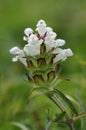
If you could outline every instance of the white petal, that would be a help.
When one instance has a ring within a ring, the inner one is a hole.
[[[33,33],[33,30],[30,28],[26,28],[24,31],[25,35],[28,36]]]
[[[46,24],[44,20],[40,20],[39,22],[38,20],[36,31],[38,31],[38,34],[43,37],[46,32]]]
[[[25,51],[21,50],[19,55],[17,57],[19,58],[17,59],[21,61],[20,62],[24,64],[26,67],[27,65],[27,64],[24,52]]]
[[[50,40],[47,40],[44,42],[46,46],[46,50],[48,51],[51,50],[51,49],[56,47],[56,46],[54,42],[56,41],[52,40],[48,39]]]
[[[47,32],[53,32],[53,29],[50,27],[48,27],[46,28]]]
[[[65,50],[66,55],[69,56],[73,56],[73,54],[72,50],[68,48],[68,49]]]
[[[56,46],[63,46],[65,44],[65,40],[59,39],[57,39],[56,42]]]
[[[30,56],[34,56],[40,54],[40,45],[38,44],[31,45],[27,44],[29,45],[24,47],[24,51],[26,54],[26,55]]]
[[[46,50],[47,52],[52,49],[52,47],[49,43],[45,42],[47,43],[46,46]]]
[[[63,57],[59,54],[57,55],[56,56],[53,60],[53,63],[55,63],[61,60],[62,58]]]
[[[24,41],[27,41],[28,39],[25,35],[23,38]]]
[[[39,20],[36,26],[38,27],[41,26],[45,26],[46,28],[46,24],[45,21],[41,19],[42,20]]]
[[[53,61],[55,63],[59,61],[59,60],[64,61],[68,58],[66,57],[73,56],[73,51],[72,53],[71,49],[66,49],[62,50],[63,49],[56,51],[58,52],[58,56],[57,54]]]
[[[38,34],[43,37],[46,32],[46,27],[44,25],[43,27],[41,26],[37,28],[36,31],[38,31]]]
[[[56,33],[55,33],[51,31],[46,33],[48,34],[46,35],[44,43],[46,44],[46,50],[48,51],[52,49],[52,48],[56,48],[55,40],[56,36]]]
[[[58,54],[62,52],[62,49],[60,48],[56,48],[53,52],[53,54]]]
[[[51,40],[55,40],[55,39],[57,35],[55,32],[48,32],[45,38],[47,39],[47,38]]]
[[[18,56],[17,56],[13,58],[12,59],[13,62],[17,62],[18,60]]]
[[[10,49],[10,53],[13,54],[19,54],[20,53],[20,49],[17,47],[12,47],[14,48]]]
[[[22,63],[26,66],[27,66],[27,63],[25,58],[19,58],[19,59],[21,62]]]
[[[42,44],[43,40],[41,39],[39,40],[37,36],[33,34],[31,34],[28,40],[28,44],[26,45],[27,47],[29,43],[30,45],[33,44],[33,45],[36,44],[40,44],[38,45]]]
[[[55,32],[51,32],[50,34],[52,39],[55,39],[57,35]]]
[[[32,34],[31,36],[30,34],[29,41],[27,41],[31,44],[35,44],[38,40],[38,37],[36,35]]]

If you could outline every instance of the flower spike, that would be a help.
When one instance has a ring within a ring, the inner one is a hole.
[[[10,53],[15,55],[17,56],[13,58],[13,62],[20,60],[26,67],[27,65],[27,58],[35,57],[36,61],[37,59],[36,55],[37,57],[38,55],[41,59],[41,56],[46,55],[43,53],[47,53],[47,55],[50,55],[51,52],[51,60],[53,56],[53,64],[56,63],[58,63],[58,61],[65,61],[67,58],[68,57],[73,55],[73,53],[71,49],[61,49],[60,47],[64,45],[65,44],[65,40],[61,39],[56,39],[57,34],[55,33],[51,27],[48,27],[45,21],[41,19],[42,20],[39,20],[36,26],[36,29],[37,33],[33,33],[35,32],[31,29],[33,28],[26,28],[24,31],[25,36],[23,38],[27,43],[23,48],[21,51],[18,47],[13,47],[10,51]],[[45,56],[46,62],[48,59],[47,60]],[[41,51],[44,50],[43,52]]]

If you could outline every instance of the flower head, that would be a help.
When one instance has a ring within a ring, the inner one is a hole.
[[[57,38],[57,34],[54,32],[52,28],[47,26],[44,20],[39,20],[36,26],[36,33],[30,28],[26,28],[24,31],[25,36],[23,38],[26,42],[22,50],[17,47],[13,47],[10,51],[11,54],[16,55],[12,60],[14,62],[18,61],[18,60],[22,63],[28,68],[30,75],[27,77],[29,78],[31,82],[36,82],[38,85],[39,78],[41,83],[43,86],[44,81],[50,80],[51,81],[57,76],[59,68],[58,63],[60,61],[64,61],[68,58],[67,57],[74,55],[73,54],[72,50],[68,48],[69,49],[63,49],[59,47],[61,47],[65,44],[65,40]]]
[[[58,48],[64,45],[65,44],[65,40],[61,39],[56,39],[57,34],[54,31],[53,33],[53,29],[51,27],[47,27],[47,26],[44,20],[40,19],[42,20],[39,20],[36,26],[37,27],[36,30],[38,33],[36,34],[34,34],[34,31],[30,28],[26,28],[24,31],[25,37],[24,35],[23,40],[24,40],[28,43],[24,46],[23,50],[21,50],[17,47],[12,48],[10,51],[11,55],[12,54],[18,55],[14,58],[13,57],[13,61],[17,61],[20,60],[26,67],[26,62],[25,55],[28,56],[32,56],[41,55],[41,45],[44,44],[44,48],[47,49],[43,52],[47,52],[47,53],[51,51],[52,56],[54,53],[54,57],[53,62],[55,63],[59,61],[59,60],[63,61],[67,59],[67,57],[71,56],[73,55],[73,51],[72,53],[71,49],[64,49]]]

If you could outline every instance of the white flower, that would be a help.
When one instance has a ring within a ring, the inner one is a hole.
[[[26,28],[24,31],[25,37],[24,35],[23,40],[27,41],[27,43],[24,47],[23,50],[21,50],[17,47],[12,48],[10,51],[10,53],[16,55],[12,60],[14,61],[12,62],[15,62],[19,60],[26,66],[27,66],[27,61],[26,63],[27,57],[28,59],[30,55],[31,56],[41,55],[40,53],[40,49],[41,50],[45,48],[40,48],[45,46],[46,48],[47,54],[48,52],[48,51],[55,55],[55,58],[53,59],[53,63],[55,63],[59,61],[63,61],[67,59],[67,57],[72,56],[73,54],[71,50],[72,49],[64,49],[64,50],[58,47],[64,46],[63,45],[65,44],[65,40],[61,39],[56,39],[57,34],[55,33],[51,27],[47,27],[47,26],[44,20],[40,19],[42,20],[39,20],[36,26],[37,28],[36,27],[37,34],[34,34],[33,30],[30,28]],[[43,46],[41,46],[41,44],[46,44]],[[45,53],[45,51],[42,52]],[[26,58],[24,57],[27,56]]]
[[[28,42],[28,44],[26,46],[25,44],[24,51],[27,56],[32,56],[40,54],[40,45],[42,44],[43,40],[41,39],[40,41],[36,35],[32,34],[33,35],[30,35]]]
[[[47,29],[47,33],[52,32],[53,32],[53,29],[50,27],[45,28]]]
[[[37,44],[38,42],[39,45],[42,44],[43,40],[41,39],[40,41],[38,38],[35,34],[34,34],[30,35],[30,36],[28,40],[28,44]]]
[[[32,34],[33,34],[33,30],[30,28],[26,28],[24,31],[24,32],[26,36],[23,37],[23,40],[28,41],[29,36]]]
[[[54,49],[55,50],[51,53],[56,54],[60,54],[58,53],[62,52],[62,49],[57,47],[58,48]]]
[[[49,44],[53,42],[55,40],[56,36],[57,36],[55,32],[49,31],[51,32],[47,32],[45,39],[45,44]]]
[[[61,60],[62,61],[64,61],[68,58],[66,57],[73,56],[73,51],[72,53],[71,49],[67,49],[61,50],[63,49],[59,50],[57,48],[57,55],[56,56],[53,60],[54,64],[55,63]]]
[[[10,49],[10,53],[13,54],[20,54],[20,49],[17,47],[12,47],[14,48]]]
[[[48,51],[52,49],[52,48],[56,48],[60,46],[63,46],[65,44],[65,40],[59,39],[55,40],[55,36],[56,37],[54,33],[52,33],[52,35],[48,37],[45,38],[46,50]]]
[[[47,31],[46,36],[44,40],[46,40],[44,42],[46,46],[46,50],[48,51],[51,50],[51,49],[56,47],[55,43],[55,39],[57,35],[54,31],[53,33],[53,29],[49,27],[47,27],[47,29],[46,33]]]
[[[65,44],[65,40],[61,39],[58,39],[55,41],[56,47],[59,46],[57,47],[62,46]]]
[[[25,55],[23,51],[24,50],[21,50],[17,47],[12,47],[14,48],[10,49],[10,53],[14,55],[16,55],[13,59],[12,57],[12,61],[15,62],[19,60],[26,66],[27,66],[27,63],[25,57],[24,59]]]
[[[33,30],[30,28],[26,28],[24,31],[25,35],[28,36],[33,33]]]
[[[44,20],[40,20],[39,22],[38,20],[36,31],[38,31],[38,33],[42,38],[46,32],[46,24]]]
[[[41,54],[40,53],[40,46],[41,45],[37,44],[32,45],[28,44],[24,47],[24,51],[27,56],[33,56]]]

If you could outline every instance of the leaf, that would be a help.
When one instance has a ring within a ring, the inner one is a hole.
[[[48,108],[47,119],[49,122],[51,119],[50,114],[50,110]]]
[[[48,89],[44,87],[35,87],[37,88],[33,88],[31,91],[29,98],[29,100],[34,97],[37,96],[44,94],[48,91]]]
[[[77,115],[78,115],[78,113],[76,109],[72,103],[62,92],[57,89],[53,90],[64,100],[72,111]]]
[[[16,122],[12,122],[11,124],[16,126],[22,129],[23,130],[31,130],[28,128],[24,125],[20,123]]]
[[[57,113],[56,116],[55,122],[56,122],[62,119],[66,113],[65,111],[61,113],[58,115]]]

